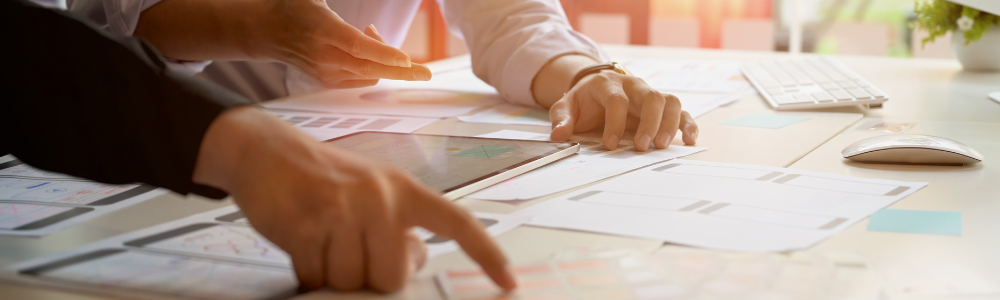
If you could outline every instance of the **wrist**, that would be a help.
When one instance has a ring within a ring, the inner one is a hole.
[[[532,93],[535,98],[536,103],[546,108],[550,107],[566,93],[570,90],[568,87],[571,83],[574,77],[582,70],[590,66],[597,64],[598,62],[588,56],[577,54],[567,54],[553,59],[546,64],[542,68],[536,75],[532,82]]]
[[[203,137],[198,156],[192,180],[196,183],[218,188],[230,193],[233,191],[235,175],[239,174],[240,162],[247,161],[248,151],[252,150],[253,128],[246,125],[248,121],[266,113],[257,108],[250,106],[244,106],[227,110],[218,116],[211,124]]]

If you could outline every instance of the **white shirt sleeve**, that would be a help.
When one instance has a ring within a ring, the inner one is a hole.
[[[118,34],[130,36],[134,34],[140,15],[143,11],[162,1],[163,0],[102,0],[107,27],[111,31]],[[200,72],[212,62],[210,61],[183,61],[168,59],[166,63],[169,69],[188,75],[193,75]]]
[[[558,0],[438,0],[451,31],[465,39],[471,53],[473,72],[481,79],[495,87],[505,100],[521,105],[538,107],[531,92],[531,84],[534,77],[547,62],[556,57],[567,54],[577,54],[586,55],[600,62],[608,61],[608,57],[595,42],[572,29]]]

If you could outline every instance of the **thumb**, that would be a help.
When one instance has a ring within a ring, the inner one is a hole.
[[[564,97],[562,100],[558,101],[551,107],[549,112],[552,125],[552,131],[549,138],[554,141],[568,141],[574,132],[574,127],[578,116],[578,112],[574,103],[568,98]]]
[[[370,24],[364,31],[365,35],[366,35],[379,41],[384,44],[386,44],[385,40],[384,39],[378,32],[374,24]]]

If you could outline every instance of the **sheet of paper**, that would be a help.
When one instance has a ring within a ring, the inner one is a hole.
[[[682,109],[688,112],[693,118],[697,118],[717,108],[728,104],[740,99],[743,95],[735,94],[707,94],[685,93],[673,93],[680,101],[682,105]]]
[[[665,299],[876,299],[875,279],[865,264],[856,264],[845,267],[819,255],[790,256],[771,254],[738,254],[685,248],[681,250],[661,251],[651,255],[619,250],[594,251],[586,248],[567,257],[557,256],[550,261],[512,266],[511,270],[519,281],[519,288],[507,295],[497,288],[480,269],[452,269],[439,272],[435,278],[446,299],[460,300],[465,299],[627,299],[642,300]],[[851,281],[835,279],[844,271],[852,276]],[[842,288],[853,287],[853,293],[844,293]]]
[[[362,131],[372,131],[406,133],[411,133],[439,120],[441,120],[437,118],[361,115],[316,113],[281,111],[268,111],[293,125],[308,134],[319,140],[326,140]]]
[[[450,117],[465,114],[481,107],[497,104],[503,102],[494,89],[480,80],[472,73],[471,68],[464,68],[435,75],[429,82],[412,82],[383,80],[375,86],[362,88],[329,90],[296,98],[292,100],[267,102],[263,104],[266,108],[336,113],[428,117]]]
[[[574,155],[484,189],[465,197],[477,199],[500,201],[522,200],[531,199],[573,188],[630,171],[648,165],[696,153],[707,149],[702,147],[670,146],[669,148],[644,152],[636,152],[630,141],[622,141],[616,151],[606,151],[600,140],[577,138],[573,139],[581,144],[580,152]],[[548,134],[544,134],[507,130],[495,132],[478,137],[541,140],[548,140]]]
[[[926,186],[922,183],[869,179],[791,169],[677,159],[638,170],[522,210],[516,214],[532,216],[529,225],[587,231],[663,240],[670,243],[721,250],[753,252],[801,250],[811,246]]]
[[[5,156],[11,158],[0,164],[0,235],[31,236],[43,236],[160,195],[167,191],[150,186],[138,184],[124,185],[113,185],[98,183],[58,173],[36,169],[22,163],[11,156]]]
[[[458,119],[464,122],[473,123],[510,124],[546,126],[550,128],[551,124],[548,111],[544,110],[536,109],[510,104],[500,104],[489,109],[470,116],[459,116]]]
[[[751,114],[746,116],[720,123],[726,125],[777,129],[787,126],[805,121],[809,119],[808,117],[785,116],[781,115],[763,114]]]
[[[42,285],[130,298],[155,299],[167,296],[179,296],[212,299],[270,299],[293,293],[298,286],[288,255],[254,230],[236,206],[228,206],[113,237],[44,257],[12,265],[0,271],[0,279],[36,285]],[[488,233],[495,236],[524,224],[529,217],[483,213],[473,213],[485,226]],[[417,235],[426,241],[430,258],[457,251],[460,247],[453,241],[419,228],[415,228]]]
[[[623,63],[627,69],[637,76],[643,78],[652,88],[665,92],[690,92],[743,94],[753,89],[747,80],[741,76],[740,63],[724,61],[690,60],[643,59]]]
[[[515,215],[509,215],[473,212],[473,216],[477,218],[491,236],[496,236],[520,226],[527,222],[530,217]],[[415,232],[426,244],[428,251],[428,259],[433,258],[454,252],[460,249],[459,245],[452,239],[435,235],[434,233],[418,227]]]
[[[899,209],[884,209],[874,213],[870,218],[867,229],[871,231],[947,235],[962,236],[962,214],[959,212],[937,211],[905,210]]]

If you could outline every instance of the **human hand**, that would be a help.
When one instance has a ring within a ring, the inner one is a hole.
[[[332,146],[318,142],[282,121],[256,108],[242,107],[225,112],[214,121],[204,137],[193,178],[195,182],[220,188],[230,193],[255,229],[290,255],[296,275],[303,286],[310,288],[330,287],[341,292],[369,288],[382,292],[396,291],[403,287],[410,275],[419,269],[426,254],[423,243],[412,234],[411,227],[420,226],[440,235],[453,238],[501,288],[512,289],[516,284],[506,265],[505,257],[476,219],[457,206],[445,200],[409,175],[391,167],[372,162]]]
[[[254,20],[253,33],[247,47],[253,56],[284,62],[329,88],[354,88],[374,85],[381,79],[428,81],[431,77],[431,72],[426,66],[412,63],[409,56],[400,50],[386,44],[373,25],[365,29],[364,33],[347,23],[328,7],[326,1],[296,0],[262,0],[263,8],[257,15],[260,19]]]
[[[590,131],[604,125],[603,142],[605,147],[610,150],[615,150],[626,129],[635,130],[633,145],[639,151],[647,151],[651,140],[657,149],[667,148],[680,128],[685,144],[695,144],[698,134],[698,128],[690,114],[682,110],[680,100],[673,95],[660,93],[649,86],[640,78],[609,71],[603,71],[586,77],[579,82],[568,92],[550,107],[550,116],[553,126],[551,139],[557,141],[567,141],[573,133]]]

